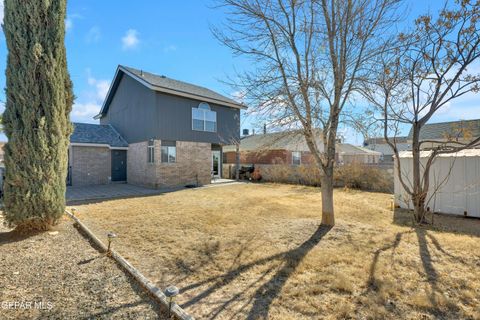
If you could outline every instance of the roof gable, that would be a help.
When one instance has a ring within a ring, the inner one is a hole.
[[[162,76],[125,66],[119,65],[116,71],[115,75],[100,112],[95,118],[100,118],[108,112],[108,108],[122,77],[125,75],[129,76],[151,90],[202,101],[218,104],[218,105],[241,109],[246,109],[246,106],[207,88]]]

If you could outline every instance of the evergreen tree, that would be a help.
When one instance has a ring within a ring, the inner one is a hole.
[[[44,230],[55,224],[63,213],[65,205],[66,180],[69,137],[72,131],[69,115],[73,101],[72,85],[67,68],[66,53],[64,42],[65,32],[66,0],[4,0],[4,23],[3,27],[8,50],[6,76],[6,109],[3,116],[3,123],[8,142],[5,148],[4,212],[7,224],[20,230]]]

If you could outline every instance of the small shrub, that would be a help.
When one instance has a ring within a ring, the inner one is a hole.
[[[348,189],[357,189],[382,192],[393,192],[393,177],[385,170],[375,167],[358,164],[350,164],[336,167],[334,173],[334,186],[339,187],[344,187]],[[257,165],[255,169],[263,181],[281,183],[298,184],[312,186],[321,186],[321,169],[315,165],[304,165],[296,166],[280,164],[274,165]]]
[[[386,192],[393,192],[393,177],[385,170],[376,167],[363,165],[361,164],[355,163],[337,167],[335,168],[334,177],[336,186],[343,186],[349,188],[373,191]]]

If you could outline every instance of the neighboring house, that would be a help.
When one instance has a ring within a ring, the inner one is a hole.
[[[419,140],[423,142],[421,146],[423,150],[427,150],[433,147],[450,142],[456,142],[467,143],[480,136],[480,119],[473,120],[467,120],[447,122],[426,124],[421,128]],[[413,130],[410,130],[408,137],[407,136],[408,143],[412,143]]]
[[[380,152],[371,150],[366,148],[344,143],[340,143],[335,147],[337,147],[338,157],[338,164],[350,164],[354,163],[365,164],[377,164],[380,162],[381,154]]]
[[[76,123],[71,140],[70,157],[69,161],[72,185],[100,184],[121,181],[155,188],[210,183],[212,175],[221,176],[222,147],[240,139],[240,110],[247,107],[209,89],[124,66],[119,66],[100,112],[95,118],[100,120],[100,125]]]
[[[239,147],[241,164],[289,164],[293,165],[310,164],[314,164],[314,159],[302,134],[296,131],[282,132],[253,135],[243,137]],[[363,148],[354,146],[350,144],[337,143],[336,148],[336,160],[337,164],[362,163],[378,163],[380,157],[380,153]],[[224,163],[231,164],[236,164],[236,145],[224,146]],[[323,143],[319,136],[316,141],[319,152],[323,152]]]
[[[371,150],[376,151],[381,153],[380,162],[385,163],[393,164],[394,158],[394,153],[391,147],[387,143],[384,138],[369,138],[364,143],[364,147]],[[395,139],[397,147],[399,151],[403,151],[410,150],[412,145],[407,141],[407,137],[402,136],[400,137],[394,137],[388,138],[392,140]]]

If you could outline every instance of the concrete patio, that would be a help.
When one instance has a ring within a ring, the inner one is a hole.
[[[109,184],[101,185],[79,186],[67,186],[66,199],[68,203],[79,201],[109,199],[133,197],[138,197],[161,194],[163,193],[176,191],[185,189],[185,187],[154,189],[123,183],[124,184]],[[226,179],[217,179],[212,180],[212,184],[203,186],[204,187],[224,185],[234,183],[239,183],[234,180]]]
[[[71,186],[67,187],[66,198],[67,202],[91,200],[106,199],[133,197],[138,197],[158,194],[178,190],[181,188],[173,189],[151,189],[139,186],[128,184],[107,184],[105,185],[77,186]]]

